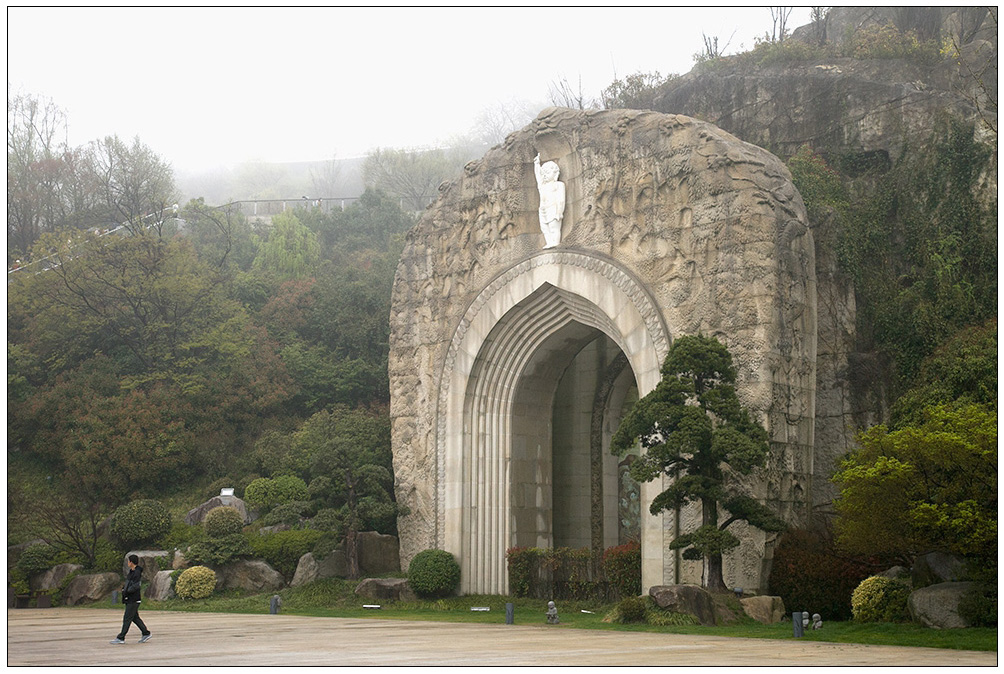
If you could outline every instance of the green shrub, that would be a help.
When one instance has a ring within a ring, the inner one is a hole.
[[[16,568],[18,569],[28,577],[46,571],[52,567],[56,552],[53,547],[45,543],[36,543],[27,547],[21,554],[16,563]]]
[[[114,545],[106,539],[98,539],[95,546],[95,559],[92,571],[100,572],[112,572],[121,573],[122,569],[122,560],[126,552],[114,546]]]
[[[216,576],[213,570],[204,566],[193,566],[183,571],[177,578],[175,585],[175,594],[184,599],[203,599],[209,597],[216,588]]]
[[[343,518],[340,514],[339,510],[331,508],[325,508],[318,511],[316,515],[310,520],[310,528],[323,531],[339,532],[342,528]]]
[[[303,522],[305,518],[305,514],[310,511],[311,507],[310,503],[306,501],[294,501],[274,507],[266,516],[261,518],[260,523],[265,526],[286,525],[293,527],[299,527]]]
[[[249,537],[249,545],[254,557],[263,559],[287,579],[292,578],[300,558],[305,554],[312,551],[323,533],[315,530],[304,529],[302,530],[291,530],[266,534],[254,534]]]
[[[647,598],[642,596],[628,596],[621,600],[617,606],[617,611],[619,618],[618,622],[626,623],[637,622],[644,622],[646,617],[647,602]]]
[[[203,525],[206,535],[211,538],[222,538],[229,535],[238,534],[243,530],[244,524],[243,518],[237,509],[229,506],[219,506],[210,510],[206,515],[203,521]]]
[[[781,597],[785,605],[793,610],[810,610],[834,620],[848,620],[852,617],[851,604],[851,595],[860,582],[870,575],[871,567],[860,560],[837,554],[831,537],[805,530],[791,529],[782,536],[774,553],[768,584],[770,593]]]
[[[158,543],[159,549],[163,549],[169,551],[176,549],[183,550],[195,543],[201,540],[205,537],[205,531],[203,526],[199,525],[191,525],[179,520],[172,523],[171,530],[161,538]]]
[[[591,555],[589,548],[558,547],[553,549],[531,548],[512,548],[507,551],[507,564],[509,569],[510,591],[514,596],[544,599],[593,599],[600,595],[600,584],[593,580],[590,573]]]
[[[252,552],[248,539],[243,533],[229,535],[219,538],[209,538],[194,543],[185,554],[189,562],[216,567],[222,566],[236,559],[250,557]]]
[[[621,597],[633,597],[641,594],[641,551],[640,544],[634,540],[626,544],[607,548],[604,552],[602,566],[604,577],[615,589]]]
[[[971,627],[997,627],[997,586],[987,584],[976,584],[973,588],[964,594],[960,599],[958,609],[959,616]]]
[[[142,546],[151,543],[171,530],[171,517],[167,508],[157,501],[149,499],[144,499],[130,502],[118,508],[112,516],[111,529],[112,534],[125,548]]]
[[[911,590],[910,586],[905,582],[880,576],[872,576],[862,581],[852,594],[852,610],[854,620],[858,622],[903,622],[908,620],[907,603]]]
[[[30,593],[30,585],[28,575],[16,566],[8,571],[8,585],[19,595],[24,595]]]
[[[276,506],[295,501],[303,501],[308,499],[308,492],[306,484],[301,478],[288,475],[281,475],[273,478],[259,478],[248,484],[244,492],[244,500],[253,508],[264,514]]]
[[[881,25],[873,24],[856,29],[846,42],[845,51],[846,55],[856,59],[903,59],[907,58],[929,64],[936,63],[941,57],[941,46],[936,40],[920,41],[915,31],[902,32],[891,23]]]
[[[447,551],[431,549],[427,549],[417,554],[410,562],[408,573],[409,584],[413,591],[421,597],[430,598],[445,597],[453,593],[460,581],[461,572],[460,567],[453,555]]]
[[[334,532],[328,531],[321,531],[321,535],[318,539],[313,548],[312,553],[316,559],[320,560],[329,556],[334,550],[338,549],[341,543],[341,536]]]

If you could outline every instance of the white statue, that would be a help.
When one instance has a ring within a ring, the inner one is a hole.
[[[554,161],[549,161],[541,165],[539,152],[534,159],[534,170],[540,197],[539,214],[540,227],[545,239],[545,248],[550,248],[558,245],[561,237],[561,225],[565,204],[565,187],[563,183],[558,181],[559,167]]]

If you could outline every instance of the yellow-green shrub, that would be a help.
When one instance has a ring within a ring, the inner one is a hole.
[[[210,596],[216,588],[216,576],[213,570],[204,566],[194,566],[183,571],[177,579],[175,585],[175,591],[178,596],[185,599],[202,599]]]
[[[229,535],[242,533],[244,523],[243,518],[236,508],[228,506],[219,506],[210,510],[206,515],[203,521],[203,525],[207,535],[212,538],[222,538]]]
[[[907,601],[911,592],[910,586],[903,581],[879,576],[872,576],[862,581],[854,591],[851,598],[852,610],[854,620],[858,622],[902,622],[908,619]]]

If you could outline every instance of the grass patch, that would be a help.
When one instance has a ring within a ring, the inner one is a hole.
[[[365,599],[352,593],[358,582],[339,579],[325,579],[313,583],[272,593],[249,594],[238,591],[219,592],[204,600],[173,599],[159,602],[144,599],[143,610],[262,614],[268,612],[273,593],[282,597],[282,614],[318,617],[369,618],[485,624],[504,624],[506,602],[514,603],[514,620],[516,625],[545,625],[546,601],[491,595],[470,595],[433,600],[398,603]],[[825,642],[941,648],[980,651],[997,651],[997,628],[975,628],[935,630],[912,624],[866,623],[824,621],[823,630],[806,630],[803,640]],[[763,625],[743,615],[735,622],[727,625],[713,626],[671,624],[659,625],[640,623],[621,624],[604,621],[617,605],[578,601],[557,602],[561,624],[554,629],[584,629],[702,635],[742,638],[793,640],[791,620],[773,625]],[[121,610],[120,606],[101,603],[86,605],[90,608],[106,607]],[[361,608],[366,603],[382,604],[382,609],[376,610]],[[488,612],[471,612],[471,607],[490,607]]]

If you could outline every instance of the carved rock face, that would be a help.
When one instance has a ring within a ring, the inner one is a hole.
[[[569,347],[561,347],[543,323],[579,324],[607,336],[627,357],[641,396],[658,382],[658,368],[674,336],[699,333],[719,338],[734,354],[741,402],[756,412],[772,436],[771,465],[749,480],[754,493],[791,520],[804,517],[812,464],[816,331],[815,257],[803,203],[779,159],[706,123],[682,116],[623,110],[581,112],[550,107],[528,126],[465,168],[464,176],[440,188],[441,196],[410,233],[397,272],[392,300],[390,366],[392,432],[397,498],[410,512],[399,520],[402,567],[423,548],[445,548],[459,557],[491,555],[491,585],[469,585],[471,570],[465,570],[464,589],[504,590],[504,552],[515,543],[519,527],[513,504],[551,486],[549,477],[518,469],[516,449],[527,418],[552,404],[544,397],[535,405],[515,392],[533,372],[561,362],[562,348],[581,347],[574,332],[561,333]],[[558,164],[567,194],[560,245],[545,251],[538,216],[539,197],[532,164],[537,152]],[[743,545],[725,560],[726,578],[750,588],[760,586],[765,539],[743,531]],[[641,543],[665,548],[673,527],[647,515]],[[657,568],[649,561],[643,586],[673,582],[676,560],[669,553]],[[501,424],[483,422],[478,406],[500,399]],[[549,431],[529,437],[550,452]],[[536,514],[545,535],[550,513],[541,508]],[[683,524],[700,517],[699,512],[683,512]],[[473,493],[486,495],[481,505],[470,506]],[[471,507],[490,517],[476,522]]]

